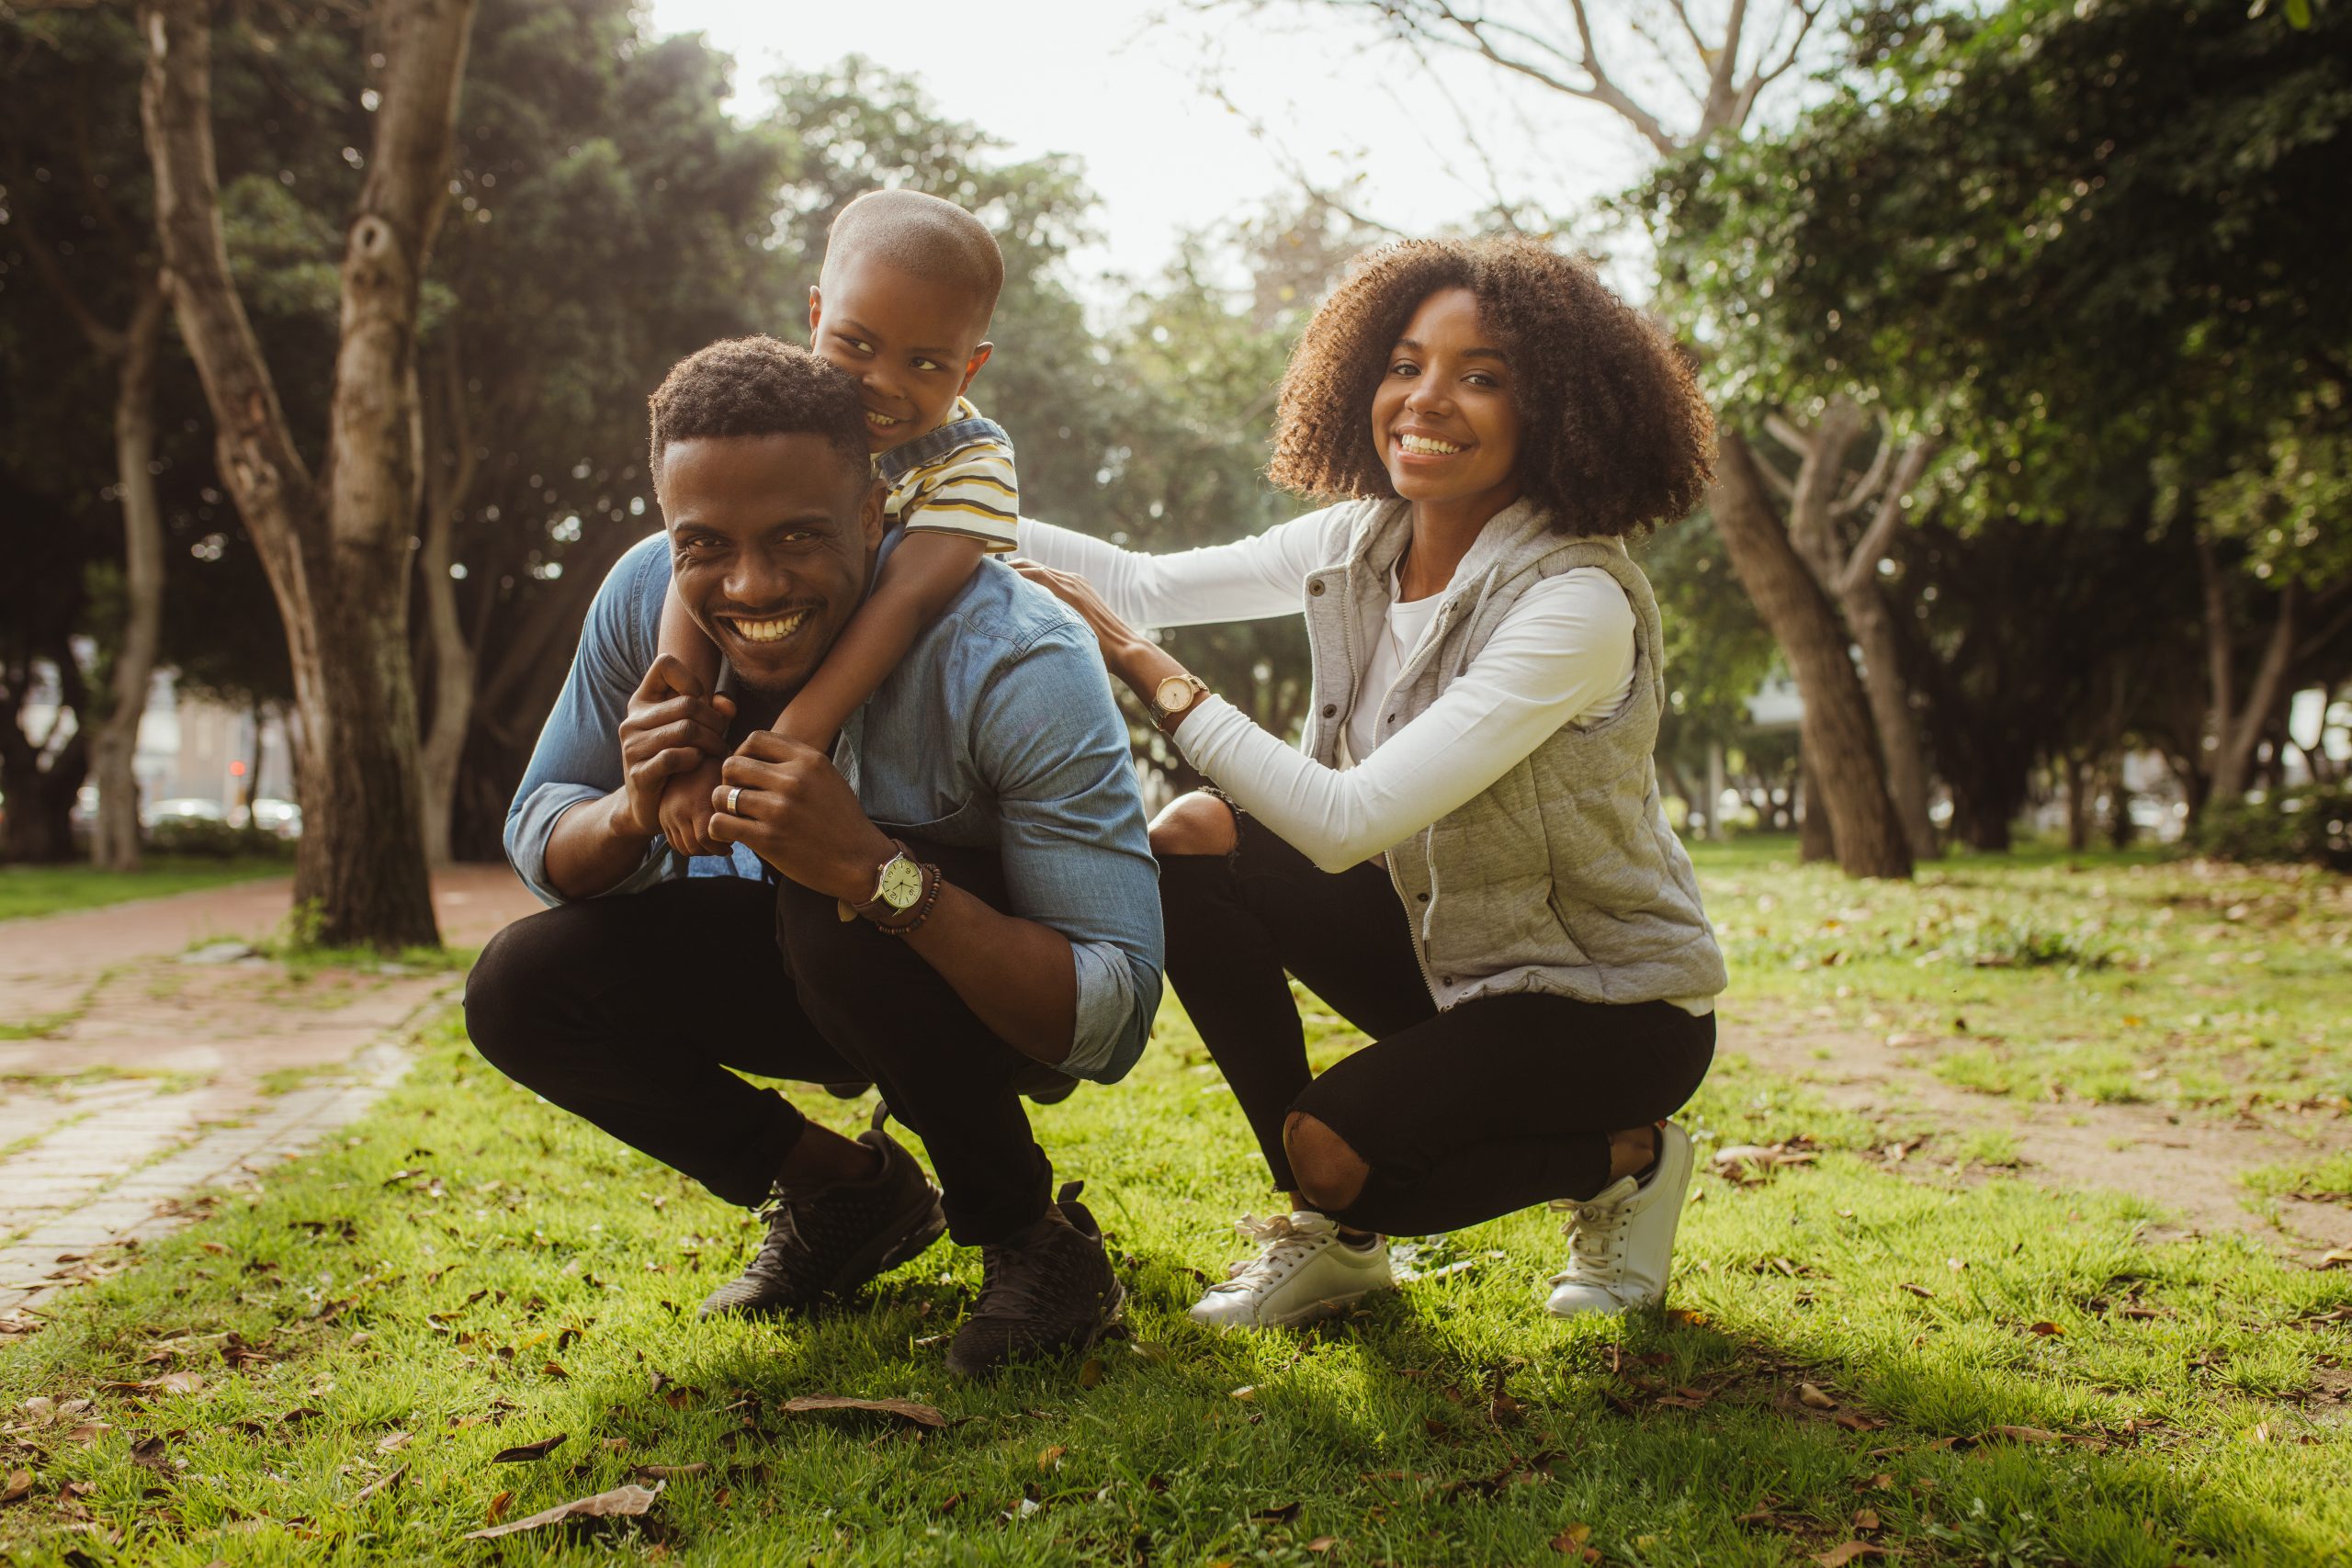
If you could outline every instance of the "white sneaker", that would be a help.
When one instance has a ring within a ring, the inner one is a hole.
[[[1212,1286],[1188,1312],[1192,1320],[1218,1328],[1290,1326],[1340,1314],[1370,1292],[1394,1288],[1385,1237],[1367,1248],[1351,1247],[1340,1239],[1334,1222],[1319,1213],[1301,1211],[1260,1221],[1246,1215],[1235,1226],[1242,1236],[1261,1246],[1256,1257],[1231,1266],[1229,1280]]]
[[[1668,1122],[1660,1129],[1657,1164],[1646,1181],[1623,1177],[1588,1201],[1556,1201],[1550,1206],[1567,1211],[1571,1217],[1562,1225],[1571,1252],[1567,1268],[1551,1278],[1547,1312],[1562,1318],[1587,1314],[1612,1314],[1663,1303],[1679,1220],[1692,1176],[1693,1161],[1690,1138],[1679,1127]]]

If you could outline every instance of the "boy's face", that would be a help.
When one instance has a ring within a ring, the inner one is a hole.
[[[945,423],[959,396],[989,358],[993,345],[981,340],[989,322],[971,299],[957,290],[922,279],[879,259],[852,255],[829,265],[822,283],[810,288],[809,324],[813,352],[858,380],[863,393],[870,450],[878,454]]]
[[[862,600],[882,529],[883,488],[861,462],[820,435],[795,434],[699,438],[672,442],[663,450],[658,488],[668,526],[674,585],[684,607],[750,688],[767,696],[787,696],[808,680]]]

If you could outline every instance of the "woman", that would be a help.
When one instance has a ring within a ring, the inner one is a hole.
[[[1529,240],[1405,243],[1372,252],[1312,321],[1284,376],[1272,476],[1287,489],[1343,502],[1232,545],[1153,558],[1024,521],[1025,570],[1090,620],[1107,660],[1216,791],[1180,798],[1156,821],[1171,983],[1244,1109],[1292,1213],[1239,1227],[1260,1248],[1191,1312],[1213,1325],[1287,1325],[1334,1314],[1392,1282],[1383,1235],[1452,1230],[1547,1201],[1568,1208],[1569,1258],[1548,1299],[1553,1314],[1608,1313],[1661,1301],[1692,1161],[1688,1135],[1668,1122],[1708,1070],[1724,968],[1687,856],[1663,818],[1651,759],[1664,694],[1656,600],[1623,540],[1694,506],[1709,476],[1712,421],[1674,347],[1580,265]],[[1314,701],[1302,751],[1289,750],[1132,628],[1303,612],[1314,656]],[[1317,1077],[1311,1075],[1285,969],[1374,1041]]]

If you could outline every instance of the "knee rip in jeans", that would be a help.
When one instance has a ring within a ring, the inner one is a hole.
[[[1347,1209],[1358,1200],[1372,1174],[1372,1168],[1337,1132],[1305,1111],[1291,1111],[1284,1125],[1284,1146],[1298,1193],[1317,1210],[1329,1213]]]

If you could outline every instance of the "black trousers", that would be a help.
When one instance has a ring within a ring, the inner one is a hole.
[[[925,1140],[953,1236],[961,1245],[994,1243],[1036,1220],[1047,1204],[1052,1169],[1031,1133],[1015,1084],[1034,1075],[1035,1062],[992,1034],[939,975],[904,942],[859,919],[841,922],[833,899],[794,885],[720,877],[673,880],[644,892],[558,906],[514,923],[491,941],[469,977],[464,1003],[469,1031],[480,1053],[511,1077],[738,1204],[758,1205],[808,1123],[791,1102],[728,1069],[809,1082],[874,1081],[896,1116]],[[992,854],[907,841],[960,887],[1001,908],[1001,867]]]
[[[1169,978],[1256,1132],[1278,1190],[1296,1189],[1282,1137],[1290,1112],[1305,1112],[1333,1129],[1372,1169],[1359,1198],[1335,1219],[1367,1230],[1411,1235],[1456,1229],[1554,1199],[1589,1199],[1609,1183],[1609,1134],[1667,1117],[1689,1100],[1713,1061],[1715,1021],[1662,1001],[1611,1006],[1530,992],[1476,998],[1439,1012],[1430,996],[1395,887],[1378,862],[1328,874],[1261,825],[1237,815],[1242,837],[1232,856],[1168,856],[1161,874]],[[1285,970],[1374,1041],[1317,1077],[1309,1071],[1300,1018]]]

